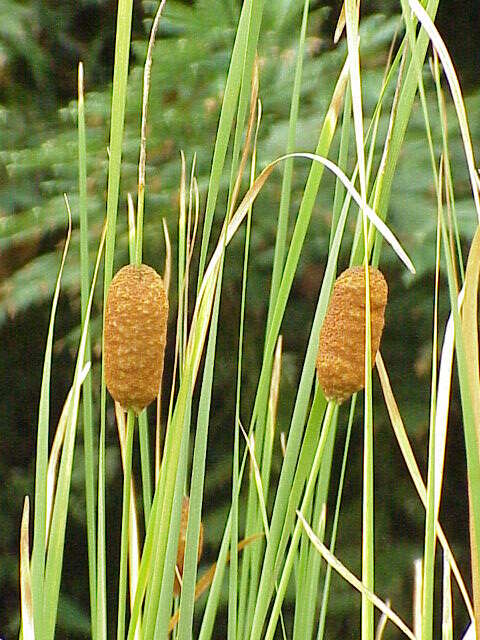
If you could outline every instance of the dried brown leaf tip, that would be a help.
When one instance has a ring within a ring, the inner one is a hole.
[[[168,315],[168,299],[162,279],[153,268],[143,265],[128,265],[119,270],[111,282],[108,292],[105,313],[104,346],[105,379],[108,390],[112,396],[125,410],[132,409],[138,413],[155,399],[158,395],[162,379]]]
[[[182,503],[182,508],[180,526],[178,545],[177,552],[176,569],[174,587],[174,595],[177,596],[180,594],[181,588],[180,582],[177,575],[177,570],[181,579],[183,577],[184,561],[186,538],[189,514],[189,498],[184,495]],[[197,562],[199,562],[201,558],[203,550],[203,525],[200,521],[199,540],[197,558]]]
[[[316,365],[318,380],[328,400],[334,400],[339,404],[364,387],[365,349],[365,268],[360,266],[347,269],[336,280],[320,335]],[[371,361],[373,367],[384,325],[384,316],[388,292],[388,286],[382,273],[374,267],[369,268],[371,331]]]

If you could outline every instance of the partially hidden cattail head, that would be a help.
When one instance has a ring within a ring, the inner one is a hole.
[[[347,269],[336,280],[320,334],[316,365],[318,381],[328,400],[334,400],[339,404],[347,399],[354,393],[364,388],[365,371],[365,328],[366,318],[365,267],[359,266]],[[371,360],[373,368],[384,325],[384,316],[388,292],[388,286],[382,273],[374,267],[369,268],[371,335]]]
[[[186,538],[189,514],[189,497],[183,496],[182,507],[177,554],[176,567],[181,578],[183,577],[184,561]],[[199,540],[197,558],[197,562],[200,561],[203,551],[203,525],[200,521]],[[176,571],[174,585],[174,595],[178,596],[181,590],[181,586]]]
[[[168,302],[167,295],[162,279],[154,269],[143,264],[139,266],[128,265],[120,269],[112,280],[108,292],[105,311],[104,344],[104,366],[106,386],[114,399],[126,410],[132,409],[138,413],[154,400],[159,392],[162,378],[168,315]]]

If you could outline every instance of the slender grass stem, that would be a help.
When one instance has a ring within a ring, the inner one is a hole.
[[[85,486],[88,554],[89,572],[89,584],[92,640],[96,640],[96,584],[97,580],[96,563],[96,544],[95,535],[96,529],[95,506],[95,477],[94,454],[93,417],[92,388],[91,371],[84,380],[82,391],[85,474]],[[79,204],[80,226],[81,300],[81,321],[83,326],[85,322],[88,300],[90,277],[87,206],[87,159],[84,96],[84,81],[83,66],[80,62],[78,70],[78,136],[79,158]],[[88,363],[91,359],[90,331],[88,332],[85,354],[85,359]]]
[[[126,596],[128,578],[127,574],[128,556],[129,516],[130,504],[133,440],[135,421],[135,414],[133,410],[129,410],[127,417],[126,436],[125,467],[123,487],[122,520],[120,551],[119,576],[118,611],[117,634],[117,640],[124,640],[125,634]]]
[[[268,626],[265,635],[265,640],[273,640],[274,635],[283,600],[285,596],[286,591],[292,570],[302,529],[301,521],[297,521],[283,569]],[[331,424],[335,405],[330,402],[325,413],[322,431],[318,444],[315,456],[306,487],[300,510],[303,513],[312,500],[315,486]],[[252,634],[252,638],[257,636]]]
[[[107,205],[107,223],[104,276],[104,302],[112,279],[115,244],[117,212],[118,208],[124,123],[132,20],[133,0],[119,0],[118,5],[112,97],[110,136],[110,152],[108,170]],[[105,468],[106,400],[106,389],[104,377],[104,366],[102,360],[102,377],[100,401],[100,412],[101,416],[99,446],[97,541],[97,640],[107,640],[107,596],[106,559]]]
[[[149,429],[147,411],[143,410],[138,417],[139,429],[140,455],[142,481],[143,501],[145,528],[147,528],[151,509],[152,499],[151,463],[150,456]]]
[[[345,438],[344,453],[343,452],[342,464],[338,486],[336,503],[329,550],[334,555],[340,512],[341,500],[342,496],[351,435],[357,395],[355,393],[351,401],[347,431]],[[323,589],[319,621],[317,635],[317,640],[323,640],[330,592],[330,586],[332,569],[331,565],[327,565]]]

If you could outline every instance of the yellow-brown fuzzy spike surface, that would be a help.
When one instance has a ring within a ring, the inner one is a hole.
[[[106,385],[111,395],[126,410],[132,409],[138,413],[155,399],[158,395],[162,379],[168,315],[168,299],[162,279],[154,269],[143,264],[139,266],[128,265],[119,270],[111,282],[108,292],[105,313],[104,344],[104,365]]]
[[[182,503],[182,509],[181,516],[176,565],[176,566],[181,579],[183,576],[184,560],[189,511],[189,498],[184,496]],[[197,563],[200,561],[203,551],[203,525],[200,521],[199,539],[197,559]],[[181,586],[176,572],[175,576],[174,589],[174,595],[178,596],[181,590]]]
[[[365,318],[366,314],[365,277],[365,268],[361,266],[347,269],[336,280],[320,335],[316,365],[318,381],[328,400],[334,400],[339,404],[347,399],[354,393],[364,388],[365,348]],[[377,268],[369,267],[371,334],[371,360],[373,368],[384,325],[384,316],[388,292],[387,284],[383,275]]]

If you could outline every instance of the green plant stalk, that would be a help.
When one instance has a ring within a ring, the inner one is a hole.
[[[417,65],[415,57],[419,64],[423,64],[429,42],[428,36],[422,29],[416,42],[413,58],[410,62],[399,97],[397,113],[392,126],[391,136],[387,147],[385,161],[382,166],[382,173],[377,175],[373,208],[382,220],[386,220],[394,174],[402,147],[403,141],[410,116],[417,88]],[[425,8],[433,21],[437,11],[439,0],[429,0]],[[356,265],[361,261],[361,257],[357,257]]]
[[[138,416],[140,452],[142,483],[143,503],[144,513],[145,529],[147,529],[150,515],[152,500],[151,465],[150,456],[149,433],[149,429],[147,412],[145,408]]]
[[[148,418],[146,408],[138,415],[141,469],[142,481],[143,509],[144,513],[145,529],[147,529],[152,500],[151,472]],[[129,258],[130,264],[135,264],[136,238],[135,220],[134,215],[129,216]]]
[[[354,394],[351,401],[348,425],[345,440],[344,450],[337,494],[337,498],[336,503],[329,550],[333,555],[335,550],[336,538],[338,527],[339,516],[345,476],[348,453],[355,410],[357,394]],[[328,564],[326,571],[322,596],[322,601],[319,620],[317,636],[317,640],[323,640],[330,588],[332,566]]]
[[[250,104],[250,99],[254,64],[263,13],[264,4],[264,0],[255,1],[248,0],[248,28],[246,36],[247,39],[242,63],[242,76],[238,103],[230,176],[229,194],[227,204],[227,211],[230,211],[232,203],[232,197],[239,167],[239,162],[241,151],[246,118]]]
[[[178,457],[178,436],[173,443],[174,449],[171,453],[168,440],[173,430],[170,425],[165,446],[169,462],[163,461],[159,490],[162,492],[162,480],[165,488],[165,499],[159,533],[155,567],[154,586],[151,590],[151,596],[147,602],[145,632],[146,638],[150,638],[153,618],[157,600],[158,586],[163,577],[164,563],[164,551],[168,534],[165,530],[165,524],[170,518],[170,514],[166,515],[165,511],[169,506],[173,472],[169,470],[171,465],[172,469],[176,469]],[[215,297],[214,309],[211,320],[214,326],[214,333],[210,334],[209,338],[215,334],[215,340],[212,344],[212,360],[209,367],[205,369],[204,379],[205,385],[202,384],[202,395],[208,408],[206,418],[209,418],[209,410],[213,380],[213,366],[215,352],[214,348],[216,339],[216,326],[218,321],[219,298],[221,290],[221,283],[227,235],[228,211],[226,221],[221,239],[221,257],[212,293]],[[183,384],[180,391],[176,409],[182,406],[181,396]],[[187,366],[187,381],[191,380],[193,376]],[[190,366],[195,367],[195,358],[191,359]],[[206,241],[205,236],[202,240],[202,251]],[[173,425],[175,416],[172,420]]]
[[[158,510],[155,521],[150,520],[150,526],[154,527],[154,539],[155,559],[152,569],[153,573],[146,604],[146,614],[144,620],[144,634],[147,639],[153,637],[158,602],[162,582],[169,527],[181,441],[183,425],[188,403],[191,396],[194,382],[198,369],[208,326],[221,264],[217,264],[216,268],[211,272],[201,300],[197,300],[197,305],[187,348],[187,363],[185,367],[185,373],[180,387],[174,412],[167,432],[160,478],[155,492],[163,498],[162,508]],[[226,236],[221,241],[224,250]],[[133,627],[131,622],[129,634]]]
[[[91,372],[88,372],[83,384],[82,395],[84,447],[85,483],[87,534],[91,628],[92,640],[96,640],[96,544],[95,535],[96,531],[95,512],[95,479],[92,392]],[[87,194],[87,160],[85,118],[83,76],[83,66],[80,62],[78,72],[78,116],[79,190],[80,244],[81,298],[81,319],[82,327],[85,322],[88,298],[90,275],[88,240]],[[91,346],[90,333],[88,331],[85,354],[85,359],[88,363],[91,359]]]
[[[362,581],[370,591],[374,593],[374,478],[373,435],[372,379],[371,344],[370,285],[368,271],[368,266],[365,262],[365,374],[364,397],[364,441],[363,464],[363,493],[362,516]],[[362,640],[374,640],[374,609],[373,604],[362,591]],[[366,213],[362,211],[364,247],[364,255],[368,257],[368,231]]]
[[[48,447],[49,414],[51,366],[54,325],[60,290],[60,284],[71,235],[70,225],[64,249],[52,303],[44,360],[40,397],[37,436],[35,482],[34,532],[31,567],[32,585],[32,593],[35,636],[40,640],[45,639],[43,606],[45,570],[46,534],[46,519]]]
[[[301,499],[304,486],[308,479],[308,475],[313,463],[316,449],[321,434],[320,430],[323,416],[327,406],[326,400],[317,384],[312,406],[309,417],[294,477],[289,496],[280,538],[275,561],[275,574],[282,568],[289,539],[295,524],[295,514]],[[321,419],[317,419],[320,414]]]
[[[455,333],[455,343],[462,409],[464,433],[467,462],[467,473],[470,496],[480,495],[480,460],[475,421],[472,403],[467,362],[462,329],[457,300],[457,293],[445,219],[441,210],[442,237],[444,253],[446,260],[451,309],[454,321]],[[478,500],[470,499],[469,503],[471,511],[471,527],[476,540],[480,540],[480,505]],[[480,565],[480,547],[477,546],[476,555],[477,568]],[[472,549],[472,555],[476,552]]]
[[[264,433],[264,441],[262,449],[262,459],[260,468],[263,496],[264,501],[267,505],[268,500],[271,465],[275,433],[275,416],[273,415],[269,395],[266,419],[266,427]],[[264,541],[261,539],[251,548],[250,567],[250,585],[248,601],[248,624],[247,629],[251,628],[257,592],[264,546]],[[252,500],[252,516],[253,524],[250,529],[251,533],[261,530],[263,523],[262,514],[254,507],[257,503]],[[254,476],[251,474],[249,479],[251,489],[258,493]]]
[[[191,373],[187,370],[182,381],[171,423],[167,432],[160,477],[155,493],[161,496],[161,504],[156,516],[156,520],[150,519],[150,527],[154,527],[154,561],[152,568],[151,580],[145,606],[145,611],[143,632],[145,640],[153,639],[154,635],[158,605],[163,577],[164,565],[167,546],[170,521],[176,481],[178,460],[180,455],[183,428],[188,404],[188,399],[191,395]]]
[[[339,168],[345,171],[347,165],[348,157],[350,135],[351,119],[351,95],[350,91],[346,91],[344,103],[343,118],[342,122],[340,144],[337,164]],[[347,194],[343,185],[339,179],[336,179],[334,201],[332,211],[332,221],[330,231],[329,250],[331,250],[343,203]]]
[[[203,297],[197,302],[187,350],[188,364],[179,391],[175,408],[167,430],[164,455],[159,482],[157,484],[140,566],[138,583],[129,627],[128,640],[133,640],[149,575],[152,574],[146,603],[147,615],[151,615],[150,624],[154,625],[161,584],[175,479],[172,475],[171,469],[177,468],[180,445],[181,431],[186,412],[187,400],[191,395],[195,378],[197,374],[210,317],[211,306],[213,302],[218,274],[218,265],[209,274],[209,278],[202,289]],[[155,630],[151,626],[150,634]]]
[[[104,295],[106,295],[112,277],[115,242],[115,234],[119,195],[123,133],[128,72],[129,50],[130,46],[132,11],[133,0],[119,0],[118,5],[114,70],[112,94],[110,145],[110,152],[108,176],[107,207],[107,231],[105,255]]]
[[[154,535],[155,529],[151,526],[148,527],[145,539],[140,568],[138,576],[137,587],[134,601],[134,605],[131,611],[128,633],[128,639],[133,638],[137,629],[137,625],[139,620],[141,607],[146,588],[148,579],[151,569],[154,552],[155,539]],[[156,491],[155,493],[150,514],[150,519],[155,521],[160,507],[160,494]]]
[[[281,282],[270,329],[267,335],[264,355],[251,423],[251,430],[256,421],[256,457],[260,460],[264,434],[272,361],[279,332],[303,244],[308,228],[315,200],[323,173],[324,166],[314,162],[311,167],[291,241]],[[315,154],[327,156],[336,127],[337,119],[348,76],[347,69],[345,65],[341,72],[334,91],[331,103],[326,115],[320,134]]]
[[[131,489],[132,464],[133,441],[135,422],[135,415],[134,411],[130,409],[127,414],[126,435],[125,466],[123,487],[122,520],[120,552],[119,575],[118,611],[117,634],[117,640],[124,640],[125,636],[126,594],[128,577],[127,572],[128,550],[129,526],[129,516]]]
[[[240,420],[241,381],[242,373],[243,349],[246,295],[251,227],[251,208],[248,213],[245,233],[244,254],[240,316],[238,359],[236,389],[233,465],[232,474],[231,532],[230,553],[229,586],[228,619],[228,638],[234,640],[237,636],[238,576],[238,511],[240,436],[239,432]],[[252,166],[252,181],[254,176]]]
[[[289,435],[286,452],[278,484],[277,493],[272,515],[270,531],[270,541],[266,549],[262,570],[254,618],[258,620],[257,625],[262,626],[268,609],[268,600],[273,592],[274,584],[274,570],[278,548],[282,534],[291,486],[291,479],[294,475],[303,432],[314,374],[316,356],[318,348],[318,336],[326,311],[331,288],[334,281],[338,254],[347,216],[348,204],[343,209],[335,234],[334,242],[329,254],[324,277],[310,336],[290,427]],[[314,195],[307,189],[303,198],[308,196],[312,198],[311,203],[312,208]],[[293,511],[293,518],[295,513],[295,507]]]
[[[332,425],[329,437],[327,441],[325,453],[325,458],[320,470],[316,493],[316,504],[314,512],[314,521],[317,525],[317,535],[320,540],[324,540],[326,523],[326,508],[330,483],[330,478],[338,421],[338,406],[334,412],[332,419]],[[318,598],[314,597],[308,597],[308,594],[315,594],[319,593],[319,582],[321,563],[321,558],[309,544],[309,549],[306,580],[301,596],[305,604],[302,624],[304,631],[303,635],[299,632],[298,640],[309,640],[312,638],[315,614]]]
[[[123,134],[131,31],[133,0],[119,0],[118,4],[112,97],[110,143],[110,153],[108,169],[107,204],[107,223],[104,278],[104,302],[112,278],[120,178]],[[104,377],[103,348],[103,337],[102,340],[102,374],[101,397],[101,420],[99,444],[97,543],[97,640],[107,640],[106,562],[105,481],[105,441],[106,419],[106,389]]]
[[[373,593],[374,589],[374,484],[373,461],[373,426],[372,403],[371,372],[371,351],[370,296],[367,276],[366,281],[366,322],[365,391],[364,436],[363,492],[362,543],[362,581]],[[373,603],[362,593],[362,639],[374,639],[374,612]],[[363,228],[366,234],[366,223]]]
[[[101,421],[99,441],[98,462],[98,483],[97,506],[97,592],[96,596],[97,608],[97,618],[96,622],[97,640],[107,640],[107,608],[106,585],[106,541],[105,498],[105,434],[106,412],[106,388],[104,382],[102,382],[101,395]]]
[[[308,564],[309,538],[302,532],[300,536],[300,549],[294,567],[295,593],[295,604],[293,630],[293,640],[299,639],[306,640],[305,631],[305,596],[304,591],[306,583],[306,576]],[[313,502],[306,506],[305,516],[308,520],[312,519]]]
[[[434,299],[434,332],[433,339],[430,418],[429,437],[426,514],[422,590],[422,617],[421,621],[422,635],[422,640],[433,640],[434,595],[435,551],[436,542],[435,525],[437,517],[435,503],[435,425],[436,403],[437,336],[438,290],[438,274],[440,255],[440,227],[437,231],[436,264],[436,279]],[[434,150],[427,104],[421,70],[421,62],[415,57],[415,27],[412,23],[412,17],[408,5],[402,0],[402,10],[411,49],[413,53],[412,61],[416,66],[419,92],[424,116],[431,163],[437,194],[437,205],[439,213],[442,206],[441,197],[442,186],[437,173]]]
[[[266,554],[275,550],[276,555],[272,571],[273,586],[269,594],[271,598],[275,584],[276,576],[282,567],[289,538],[294,528],[295,513],[300,503],[303,490],[313,463],[318,442],[321,437],[321,428],[323,415],[327,406],[323,394],[317,385],[306,428],[305,433],[292,483],[288,493],[284,498],[286,502],[283,519],[279,524],[280,530],[277,535],[277,544],[274,550],[271,538],[274,521],[272,516],[272,526],[270,530],[270,539],[267,544]],[[279,501],[279,495],[277,490],[276,508]],[[253,637],[253,631],[247,637]]]
[[[213,630],[217,610],[220,599],[220,595],[227,558],[231,534],[231,512],[230,512],[226,523],[219,553],[217,561],[215,574],[210,589],[199,635],[198,640],[210,640]],[[244,451],[240,469],[238,485],[240,488],[247,459],[247,450]]]
[[[196,573],[198,541],[201,513],[201,505],[203,494],[203,482],[207,442],[211,403],[218,323],[224,263],[227,235],[227,226],[229,218],[229,210],[227,209],[224,231],[220,240],[222,251],[217,280],[208,340],[205,366],[200,396],[199,411],[197,422],[197,434],[199,434],[199,442],[198,457],[194,465],[195,478],[192,477],[192,492],[195,498],[193,516],[187,527],[187,534],[185,554],[185,595],[182,588],[180,607],[180,615],[178,632],[182,638],[190,638],[193,625],[194,591]],[[182,612],[185,606],[185,613]]]
[[[450,203],[452,208],[452,214],[457,252],[457,258],[462,286],[465,279],[465,274],[463,262],[461,242],[458,225],[458,221],[455,209],[455,200],[453,190],[453,180],[451,172],[449,147],[448,138],[448,121],[446,112],[446,108],[444,96],[441,84],[440,73],[438,58],[434,58],[434,77],[437,94],[437,103],[442,125],[441,127],[444,165],[444,170]]]
[[[293,158],[286,160],[283,175],[275,244],[271,284],[266,327],[266,333],[268,334],[281,280],[285,259],[286,240],[288,227],[293,167]],[[303,61],[310,0],[305,0],[297,56],[289,119],[289,126],[286,150],[287,155],[295,150],[296,131],[297,127],[303,66]]]
[[[436,467],[436,438],[435,434],[436,420],[436,402],[438,343],[438,300],[441,241],[441,231],[440,224],[438,224],[436,246],[436,263],[433,320],[434,325],[433,334],[432,357],[430,420],[428,452],[427,493],[424,551],[422,590],[422,639],[431,640],[433,636],[434,572],[436,537],[435,525],[437,517],[435,501]],[[437,182],[438,197],[440,198],[441,187]],[[441,207],[441,201],[439,201],[439,207]]]
[[[221,178],[233,121],[236,111],[237,101],[239,93],[243,68],[242,62],[245,56],[249,23],[249,3],[245,2],[242,7],[231,58],[218,127],[212,163],[206,206],[199,262],[197,293],[202,282],[216,203],[219,191]]]
[[[365,298],[366,302],[365,319],[365,391],[364,436],[363,487],[362,527],[362,580],[367,588],[374,592],[374,529],[373,520],[374,516],[373,471],[373,432],[371,382],[371,336],[370,313],[370,292],[368,272],[368,264],[365,264]],[[350,62],[349,68],[355,136],[361,195],[364,202],[367,202],[367,190],[364,148],[364,137],[358,33],[359,5],[353,0],[345,0],[344,5],[348,53]],[[362,592],[361,623],[361,640],[374,640],[374,606]],[[366,263],[368,263],[368,230],[366,213],[362,209],[361,214],[363,223],[364,253]]]
[[[241,600],[239,605],[246,606],[246,614],[244,633],[244,639],[250,638],[257,596],[259,571],[258,562],[256,567],[254,560],[255,555],[257,559],[263,547],[262,541],[258,540],[251,549],[248,549],[248,555],[244,554],[243,561],[248,578],[246,594],[246,605]],[[258,503],[258,499],[256,495],[256,489],[253,469],[250,464],[248,480],[249,482],[249,490],[247,502],[246,537],[253,534],[257,530],[258,522],[261,516],[257,513]],[[255,554],[256,548],[254,547],[259,547],[259,551]]]
[[[42,606],[43,606],[42,618],[43,622],[41,637],[49,640],[54,638],[62,569],[66,526],[75,441],[81,385],[81,376],[84,366],[87,334],[95,286],[103,250],[105,236],[102,234],[83,327],[78,351],[72,388],[72,396],[69,404],[67,420],[54,501],[45,567],[45,576]]]
[[[237,632],[239,638],[247,638],[250,631],[253,617],[252,606],[254,589],[253,585],[255,578],[252,572],[252,562],[253,546],[261,543],[257,541],[244,550],[242,560],[242,568],[240,581],[238,611],[238,628]],[[249,496],[247,503],[247,509],[245,523],[245,533],[246,537],[255,530],[255,515],[254,506],[256,503]],[[248,480],[249,486],[249,493],[254,490],[254,483],[251,477],[253,470],[249,464],[249,476]]]
[[[206,354],[205,369],[198,412],[190,488],[190,503],[185,548],[183,583],[180,599],[180,614],[178,628],[179,637],[186,638],[191,637],[193,625],[193,616],[195,597],[195,587],[197,571],[197,557],[200,527],[204,484],[210,408],[210,396],[207,392],[213,381],[209,378],[213,373],[217,328],[217,322],[215,326],[211,325]],[[216,293],[214,304],[214,317],[218,317],[218,309],[215,309],[219,304]]]
[[[181,156],[181,173],[179,203],[178,236],[178,302],[177,317],[179,320],[177,325],[178,354],[180,365],[178,368],[179,376],[181,382],[185,355],[184,351],[186,336],[184,336],[184,326],[182,320],[184,313],[184,305],[186,297],[185,286],[186,256],[186,227],[187,223],[186,216],[186,163],[184,155],[182,151]]]
[[[165,564],[158,608],[156,618],[154,639],[167,638],[168,634],[168,626],[171,609],[174,579],[181,518],[184,489],[187,475],[189,442],[191,415],[191,403],[190,401],[185,417],[185,425],[183,430],[179,463],[177,473],[168,541],[165,559]],[[185,577],[182,581],[182,590]]]
[[[295,558],[302,528],[301,523],[297,521],[290,546],[280,580],[277,592],[269,622],[265,636],[265,640],[273,640],[278,619]],[[330,402],[327,407],[324,417],[323,426],[302,502],[300,511],[303,513],[312,500],[318,474],[323,457],[326,442],[329,434],[334,407],[334,403]],[[323,413],[322,402],[314,402],[312,409],[311,420],[320,420]],[[322,398],[321,394],[316,393],[316,398]],[[255,637],[252,632],[252,639]]]

